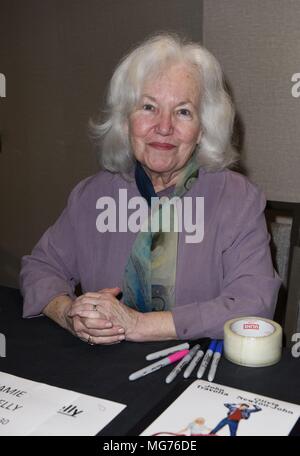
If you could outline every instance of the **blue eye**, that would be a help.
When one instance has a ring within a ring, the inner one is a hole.
[[[187,116],[191,116],[191,114],[190,110],[186,109],[187,108],[183,108],[178,111],[178,112],[180,115]]]
[[[155,107],[153,105],[149,104],[144,104],[143,106],[143,110],[148,111],[154,111]]]

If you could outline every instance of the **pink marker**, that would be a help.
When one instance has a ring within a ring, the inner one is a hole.
[[[180,351],[175,353],[154,363],[149,365],[142,369],[133,373],[129,376],[129,380],[135,380],[139,378],[149,374],[163,367],[176,362],[180,360],[186,356],[189,352],[189,350],[182,350]]]

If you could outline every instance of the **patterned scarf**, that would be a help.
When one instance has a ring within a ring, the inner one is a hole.
[[[178,222],[175,204],[171,204],[169,198],[164,197],[159,200],[150,179],[139,162],[137,162],[135,173],[136,184],[141,194],[146,200],[150,208],[152,207],[151,215],[137,236],[132,248],[125,270],[123,282],[123,300],[125,304],[141,312],[168,310],[173,309],[175,302],[175,289],[178,241]],[[178,180],[171,198],[181,198],[191,187],[198,177],[199,166],[194,154],[179,176]],[[151,206],[151,198],[156,198],[156,207]]]

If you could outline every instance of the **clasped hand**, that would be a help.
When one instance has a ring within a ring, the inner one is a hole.
[[[128,338],[130,332],[134,330],[138,320],[139,312],[135,311],[119,301],[116,297],[120,292],[120,288],[104,288],[98,292],[89,292],[82,295],[73,302],[67,315],[71,319],[74,333],[80,338],[92,344],[114,344]]]

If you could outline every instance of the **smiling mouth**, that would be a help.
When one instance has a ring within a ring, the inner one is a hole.
[[[165,143],[153,142],[148,144],[155,149],[164,150],[170,150],[176,147],[175,145],[169,143]]]

